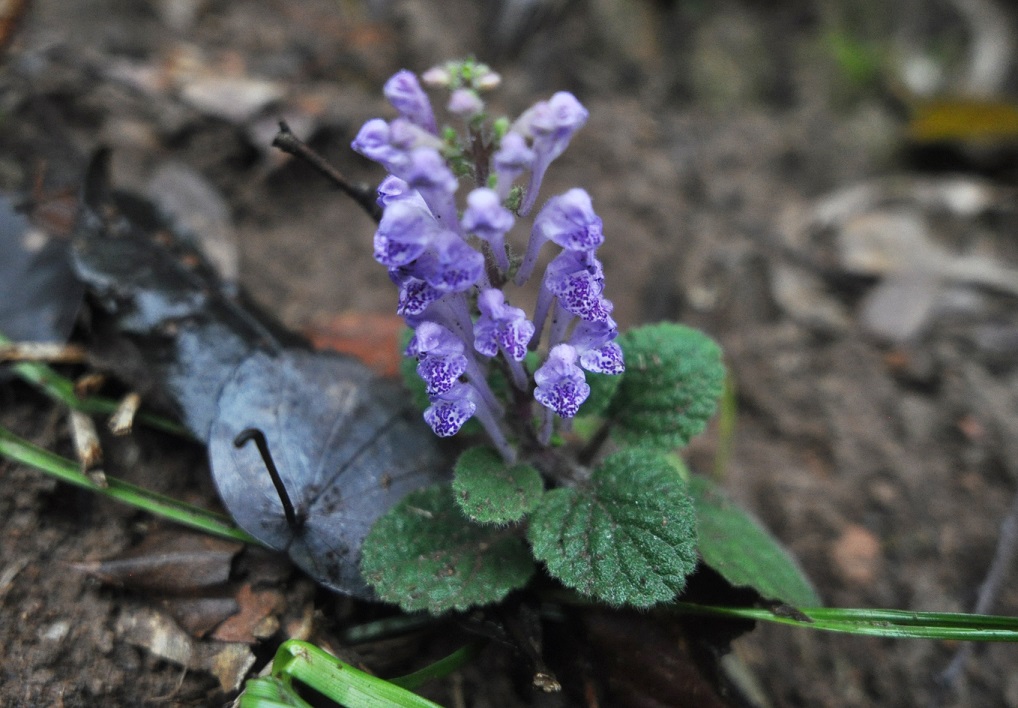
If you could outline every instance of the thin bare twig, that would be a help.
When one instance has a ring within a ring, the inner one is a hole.
[[[319,154],[313,150],[293,133],[285,121],[279,120],[279,131],[273,140],[272,145],[284,152],[305,161],[334,183],[338,188],[354,200],[376,223],[380,221],[382,214],[381,207],[376,203],[374,190],[351,182],[340,172]]]

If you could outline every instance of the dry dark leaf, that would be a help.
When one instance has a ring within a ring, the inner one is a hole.
[[[143,591],[174,595],[182,594],[223,584],[229,579],[232,560],[244,544],[210,536],[174,530],[161,530],[149,535],[137,546],[109,559],[79,564],[74,566],[99,578],[105,582]]]
[[[221,597],[186,597],[164,598],[159,603],[174,619],[185,630],[195,637],[204,637],[223,622],[240,611],[240,606],[235,597],[229,596]]]

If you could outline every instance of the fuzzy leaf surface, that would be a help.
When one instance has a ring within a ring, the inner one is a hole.
[[[533,573],[534,564],[523,540],[505,529],[473,524],[461,513],[448,484],[439,484],[410,493],[374,525],[363,546],[361,571],[382,600],[398,604],[406,612],[426,610],[434,614],[497,602],[512,590],[524,585]]]
[[[593,474],[589,484],[582,488],[561,488],[546,493],[541,504],[530,516],[529,537],[535,557],[545,563],[550,574],[571,588],[610,604],[643,607],[670,600],[684,588],[687,575],[692,572],[697,562],[695,513],[684,482],[664,453],[650,448],[623,449],[608,457]]]
[[[750,587],[766,599],[775,600],[797,607],[814,607],[822,605],[816,592],[793,557],[766,529],[747,512],[734,504],[718,487],[704,477],[692,476],[689,487],[696,511],[699,533],[699,549],[705,563],[718,572],[731,584],[738,587]]]
[[[466,450],[457,460],[454,470],[453,487],[454,497],[461,510],[474,521],[483,523],[504,524],[520,520],[537,505],[543,493],[543,481],[538,471],[529,464],[517,464],[509,467],[494,449],[487,447],[476,447]]]
[[[676,323],[659,323],[638,328],[621,335],[618,341],[625,355],[626,369],[609,409],[609,414],[616,420],[615,435],[621,442],[633,445],[651,445],[664,448],[674,448],[686,445],[692,437],[701,432],[714,412],[723,389],[725,370],[720,347],[702,332]]]

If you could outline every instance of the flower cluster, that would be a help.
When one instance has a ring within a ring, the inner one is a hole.
[[[353,149],[382,165],[389,173],[377,190],[383,214],[374,237],[374,256],[399,289],[398,312],[415,331],[406,353],[418,360],[417,372],[425,382],[430,405],[424,417],[438,436],[454,435],[471,416],[477,418],[507,460],[516,457],[506,435],[531,421],[506,421],[506,405],[519,417],[520,403],[535,399],[544,410],[537,438],[547,445],[555,417],[573,418],[590,392],[584,371],[618,375],[624,368],[610,301],[604,297],[603,268],[595,253],[604,240],[601,222],[586,191],[576,188],[548,199],[533,219],[528,243],[521,259],[507,238],[519,218],[531,213],[547,169],[587,120],[588,112],[571,93],[561,92],[532,106],[511,124],[504,119],[488,125],[480,92],[498,85],[500,77],[481,63],[452,62],[424,73],[423,79],[429,86],[450,91],[446,111],[464,124],[466,135],[461,138],[453,128],[439,130],[432,104],[414,73],[400,71],[385,84],[384,93],[400,115],[391,121],[373,119],[364,124],[353,143]],[[561,249],[543,272],[534,318],[508,303],[504,289],[510,282],[520,287],[533,275],[542,246],[550,241]],[[494,369],[502,372],[513,392],[500,401],[488,383]],[[528,353],[537,350],[544,334],[547,354],[532,375],[528,370]],[[462,179],[474,182],[461,210],[455,198]]]

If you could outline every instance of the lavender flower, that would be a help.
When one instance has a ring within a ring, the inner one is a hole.
[[[542,245],[549,240],[569,251],[594,252],[603,242],[602,221],[593,210],[591,198],[584,189],[574,188],[561,195],[549,199],[535,219],[527,251],[516,278],[516,283],[521,284],[527,280],[537,260],[538,253]]]
[[[458,187],[458,181],[439,152],[435,148],[421,147],[412,150],[408,155],[408,159],[393,173],[419,192],[435,217],[448,229],[458,228],[455,202],[453,196]]]
[[[354,150],[369,159],[377,162],[391,172],[405,165],[408,160],[405,150],[394,147],[391,143],[391,133],[389,124],[381,119],[371,119],[363,125],[351,145]]]
[[[599,321],[605,319],[610,312],[611,305],[602,296],[604,288],[604,279],[602,263],[592,254],[572,251],[564,251],[550,262],[546,270],[539,299],[538,310],[546,310],[550,296],[556,297],[560,305],[568,312],[586,321]]]
[[[449,231],[439,231],[430,239],[429,246],[418,258],[413,269],[413,275],[422,279],[435,289],[442,292],[463,292],[475,285],[482,276],[484,267],[484,258],[479,252],[472,248],[457,235]]]
[[[501,350],[513,361],[522,361],[527,354],[527,346],[534,333],[534,325],[529,321],[521,308],[513,307],[506,303],[502,291],[494,289],[485,289],[478,295],[478,307],[481,314],[474,327],[475,349],[486,356],[493,357]]]
[[[537,402],[564,418],[573,418],[590,393],[590,388],[580,367],[576,365],[578,354],[575,348],[568,344],[559,344],[552,348],[547,360],[534,374],[536,386],[534,394]]]
[[[444,327],[433,322],[424,321],[419,325],[407,348],[406,355],[418,357],[417,372],[424,381],[429,398],[440,396],[448,392],[456,384],[467,369],[467,359],[465,355],[463,342]]]
[[[484,110],[484,102],[477,93],[472,89],[461,88],[454,91],[451,95],[446,109],[453,114],[469,120],[482,114]]]
[[[580,365],[588,371],[606,374],[617,375],[623,373],[625,369],[622,350],[614,340],[618,333],[617,325],[609,315],[602,321],[582,321],[578,323],[568,342],[578,351]]]
[[[571,139],[572,135],[586,123],[589,113],[570,92],[557,92],[547,102],[540,102],[525,112],[512,126],[512,130],[532,139],[532,146],[535,156],[529,185],[520,212],[522,216],[528,214],[535,203],[543,177],[550,163],[564,151]]]
[[[391,280],[399,286],[399,297],[397,311],[411,326],[415,326],[420,316],[424,314],[432,304],[442,297],[443,293],[433,287],[426,282],[407,273],[405,269],[393,268],[389,271]]]
[[[426,206],[411,199],[399,199],[389,204],[385,209],[374,238],[374,258],[381,264],[390,268],[408,265],[420,257],[434,238],[439,228],[434,218]]]
[[[383,93],[390,102],[404,118],[433,134],[437,134],[437,128],[434,115],[430,101],[418,82],[417,77],[410,71],[402,70],[391,77],[386,83],[383,89]]]
[[[511,212],[503,206],[497,192],[487,188],[479,188],[470,192],[467,198],[467,207],[463,214],[461,225],[464,230],[477,236],[489,244],[500,272],[504,274],[508,272],[510,266],[505,246],[505,235],[512,227],[515,220]]]
[[[431,404],[424,412],[424,419],[438,437],[448,437],[456,434],[467,420],[473,416],[477,409],[477,404],[474,400],[471,388],[467,384],[457,383],[442,395],[431,399]]]

